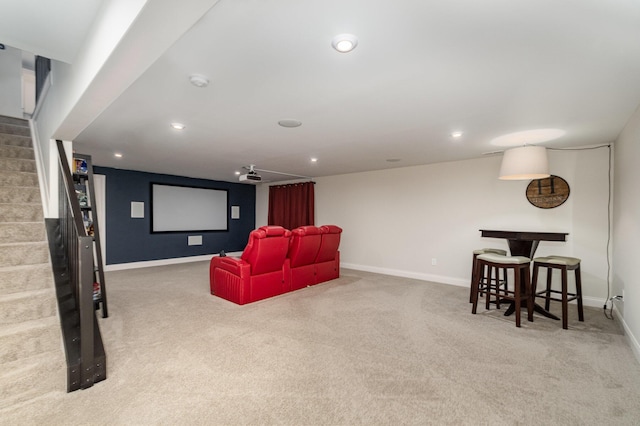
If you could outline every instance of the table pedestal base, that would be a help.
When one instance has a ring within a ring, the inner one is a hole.
[[[560,320],[560,318],[546,310],[539,305],[534,303],[534,311],[548,318],[556,320]],[[510,305],[505,312],[503,316],[509,316],[515,312],[515,302],[511,301]],[[521,301],[521,306],[526,308],[527,303],[526,299]]]

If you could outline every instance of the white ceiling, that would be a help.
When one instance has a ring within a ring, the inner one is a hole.
[[[511,132],[552,127],[566,131],[566,135],[542,145],[559,148],[613,142],[640,102],[640,2],[635,0],[454,0],[431,1],[417,0],[390,1],[344,0],[308,1],[282,0],[221,0],[74,140],[75,151],[93,155],[93,164],[131,169],[237,182],[234,172],[244,165],[314,177],[481,157],[483,153],[505,148],[491,144],[493,139]],[[338,33],[355,33],[360,43],[352,53],[337,53],[331,46],[331,39]],[[189,85],[188,76],[194,73],[206,75],[211,83],[206,89]],[[276,123],[284,118],[302,121],[299,128],[282,128]],[[187,125],[184,131],[173,131],[169,124],[176,121]],[[450,137],[451,131],[465,132],[458,141]],[[272,181],[288,178],[264,173]],[[123,159],[114,158],[114,152],[122,152]]]
[[[72,63],[84,39],[103,0],[0,0],[0,43],[2,43],[27,52],[68,63]]]

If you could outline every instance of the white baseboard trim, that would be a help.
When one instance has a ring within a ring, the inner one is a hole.
[[[620,321],[623,327],[627,340],[638,363],[640,363],[640,344],[625,321],[623,316],[614,303],[613,310],[617,317]]]
[[[447,284],[465,287],[469,287],[470,283],[470,280],[455,278],[444,276],[400,270],[376,267],[341,262],[341,267],[344,268],[387,275],[421,280]]]
[[[105,265],[105,271],[114,271],[159,266],[174,264],[187,263],[203,261],[209,261],[213,257],[218,256],[217,252],[216,254],[211,254],[198,256],[194,256],[146,261],[136,262],[117,264]],[[230,256],[240,256],[243,252],[234,252],[226,254]]]
[[[387,275],[422,280],[464,287],[470,287],[470,279],[463,279],[437,275],[420,273],[409,271],[376,267],[347,263],[341,263],[341,267],[348,269],[350,269]],[[585,297],[583,295],[583,302],[584,306],[602,308],[603,304],[603,298]]]

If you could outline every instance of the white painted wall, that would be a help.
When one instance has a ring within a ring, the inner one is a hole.
[[[615,165],[616,163],[613,226],[614,243],[613,248],[614,267],[613,282],[613,295],[624,295],[624,303],[616,302],[618,308],[623,317],[624,326],[637,358],[640,360],[640,301],[640,280],[638,250],[638,243],[640,239],[640,200],[638,186],[640,180],[640,107],[635,113],[615,143]]]
[[[186,3],[182,2],[135,0],[106,0],[102,5],[75,59],[72,64],[52,60],[50,86],[42,105],[37,106],[37,114],[34,118],[44,166],[52,206],[57,193],[54,183],[57,171],[52,160],[55,156],[49,143],[51,139],[72,140],[105,109],[128,87],[170,46],[220,0],[194,0]],[[56,213],[50,208],[44,213],[49,217],[55,217]]]
[[[529,181],[501,181],[497,179],[501,156],[438,164],[319,178],[316,179],[316,224],[336,224],[344,229],[341,242],[341,260],[344,267],[465,286],[470,284],[472,250],[488,246],[509,249],[505,240],[481,238],[479,229],[494,229],[569,232],[568,242],[541,242],[535,255],[556,254],[582,258],[583,293],[587,304],[601,307],[607,295],[607,275],[608,147],[586,151],[553,151],[549,153],[551,172],[566,179],[571,189],[570,197],[562,206],[546,210],[533,207],[524,196]],[[267,224],[268,185],[261,185],[257,192],[256,226]],[[433,258],[437,259],[437,266],[430,263]]]
[[[18,49],[13,48],[6,45],[4,50],[0,50],[0,115],[12,117],[23,118],[22,103],[22,52]]]
[[[110,0],[104,2],[88,35],[81,48],[76,61],[72,64],[52,60],[48,89],[41,99],[33,118],[35,123],[35,132],[42,158],[43,170],[49,198],[45,204],[45,217],[57,217],[57,155],[55,147],[54,135],[75,106],[118,43],[146,1],[140,0],[129,2],[125,0]]]

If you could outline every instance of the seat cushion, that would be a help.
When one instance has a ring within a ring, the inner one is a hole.
[[[482,248],[484,249],[480,249],[474,250],[473,254],[478,255],[486,253],[493,253],[502,255],[506,256],[507,255],[507,251],[506,250],[490,248]]]
[[[558,265],[575,266],[581,263],[581,259],[577,258],[561,256],[548,256],[546,257],[540,257],[534,258],[534,262],[542,263],[546,263],[554,265]]]
[[[532,262],[528,257],[520,256],[505,256],[493,253],[486,253],[484,254],[478,255],[477,259],[487,261],[492,263],[509,264],[524,264]]]

